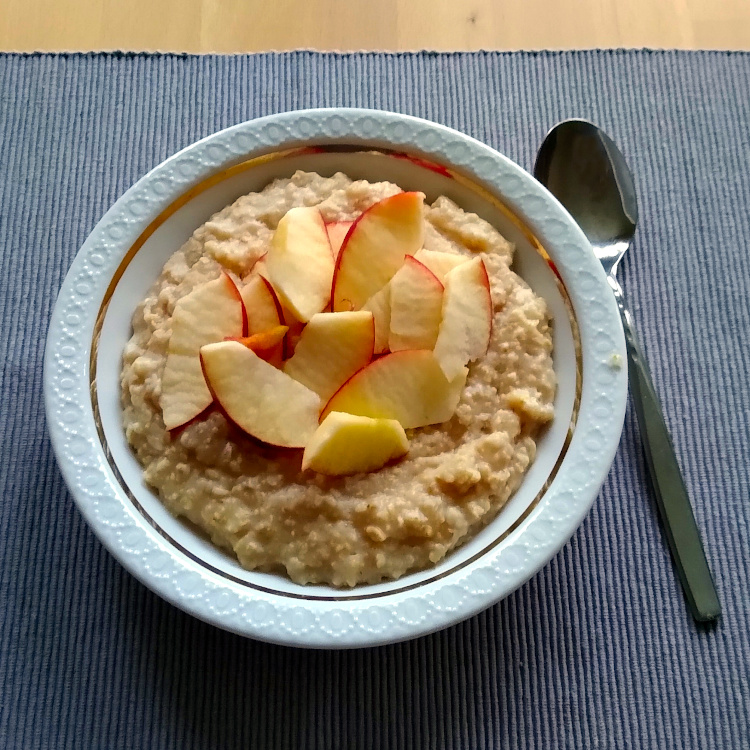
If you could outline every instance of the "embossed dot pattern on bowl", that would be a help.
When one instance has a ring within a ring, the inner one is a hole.
[[[65,280],[52,317],[45,357],[45,395],[49,429],[61,470],[84,517],[108,549],[132,573],[167,600],[220,627],[273,642],[320,647],[355,647],[395,641],[430,632],[463,619],[508,595],[548,561],[570,537],[590,507],[612,461],[622,427],[627,385],[625,368],[611,367],[611,353],[625,354],[618,314],[604,275],[581,232],[555,200],[524,170],[483,144],[440,125],[394,113],[351,109],[294,111],[239,124],[190,146],[143,177],[108,211],[81,248]],[[527,223],[547,249],[566,284],[579,321],[583,356],[583,382],[578,431],[553,483],[530,514],[504,540],[463,567],[420,586],[380,596],[312,601],[244,587],[197,564],[171,545],[132,505],[107,466],[90,407],[85,408],[92,330],[100,302],[124,253],[155,216],[191,186],[241,159],[302,144],[338,143],[384,145],[448,165],[483,182]]]

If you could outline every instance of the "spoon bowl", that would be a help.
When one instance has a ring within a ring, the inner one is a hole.
[[[630,244],[634,235],[638,219],[637,199],[633,177],[624,157],[616,145],[600,128],[585,120],[574,119],[562,122],[549,132],[538,153],[533,173],[563,204],[585,233],[607,273],[615,273],[617,265]]]

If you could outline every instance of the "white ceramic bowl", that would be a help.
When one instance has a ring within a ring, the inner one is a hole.
[[[503,598],[537,572],[568,540],[591,506],[611,464],[621,433],[627,391],[624,340],[617,310],[603,272],[581,231],[557,201],[523,169],[487,146],[453,130],[415,118],[380,111],[333,109],[284,113],[240,124],[204,139],[165,161],[131,187],[102,218],[79,252],[65,280],[52,317],[45,359],[45,395],[50,433],[62,473],[84,517],[114,556],[133,574],[166,600],[219,627],[268,641],[310,647],[352,647],[393,642],[434,631],[465,618]],[[121,353],[130,333],[130,316],[170,255],[213,213],[246,192],[259,190],[275,177],[290,176],[298,168],[329,174],[341,170],[353,178],[388,179],[407,189],[422,190],[430,201],[442,194],[489,220],[517,245],[516,270],[548,303],[554,322],[554,361],[559,382],[555,421],[539,443],[538,456],[517,492],[491,524],[432,569],[407,575],[397,581],[347,590],[298,585],[280,576],[247,571],[168,513],[141,479],[141,471],[125,440],[121,424],[119,374]],[[574,344],[577,326],[581,349]]]

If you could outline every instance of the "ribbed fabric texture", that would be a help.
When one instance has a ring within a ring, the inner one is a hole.
[[[475,748],[750,749],[750,335],[750,54],[614,51],[549,54],[271,54],[236,58],[122,55],[0,56],[0,384],[0,748],[181,748]],[[637,238],[621,272],[679,455],[725,612],[716,628],[698,628],[688,616],[649,491],[633,412],[629,411],[615,465],[590,515],[565,549],[521,590],[488,611],[447,631],[400,645],[352,652],[311,652],[266,645],[221,632],[169,606],[128,575],[97,542],[76,510],[56,467],[45,430],[42,396],[42,351],[51,308],[72,258],[101,215],[130,184],[174,151],[227,125],[281,110],[328,105],[368,106],[415,114],[457,128],[497,148],[529,169],[547,128],[564,117],[584,116],[602,125],[619,142],[636,175],[641,214]]]

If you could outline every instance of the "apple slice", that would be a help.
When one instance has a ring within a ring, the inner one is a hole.
[[[265,259],[269,278],[282,301],[300,321],[306,322],[315,314],[325,309],[329,305],[334,267],[334,260],[327,231],[319,210],[315,207],[296,207],[289,210],[281,220],[274,234],[271,247]]]
[[[279,368],[281,367],[283,361],[284,343],[285,336],[289,330],[287,326],[276,326],[268,330],[245,337],[235,338],[228,337],[224,340],[235,340],[247,347],[257,354],[261,358]]]
[[[405,429],[443,422],[451,418],[456,408],[464,386],[468,371],[465,367],[452,381],[447,380],[432,352],[425,350],[407,350],[388,354],[374,361],[351,377],[326,404],[321,416],[323,418],[333,411],[340,411],[361,416],[398,420]]]
[[[337,257],[345,239],[354,221],[336,221],[325,224],[326,226],[332,251],[335,259]]]
[[[267,362],[237,341],[223,341],[201,347],[200,357],[206,379],[217,402],[229,419],[248,434],[267,444],[281,447],[298,448],[305,446],[317,429],[321,401],[318,395]]]
[[[317,393],[325,403],[347,379],[370,362],[373,356],[374,334],[373,314],[367,311],[322,313],[314,315],[302,332],[293,355],[284,365],[284,372]]]
[[[283,324],[283,315],[282,308],[275,291],[269,281],[261,275],[253,275],[241,291],[241,296],[246,309],[248,325],[247,331],[249,336],[255,335],[274,328]]]
[[[389,283],[390,289],[390,305],[389,348],[392,352],[410,349],[427,349],[432,350],[436,342],[441,321],[444,286],[427,267],[411,256],[407,256],[403,266],[399,269]]]
[[[358,310],[389,281],[403,263],[405,255],[412,255],[422,246],[424,230],[424,197],[421,193],[403,192],[385,199],[372,206],[357,219],[346,237],[337,259],[333,278],[332,307],[334,311]]]
[[[344,475],[377,470],[393,459],[399,458],[407,453],[409,448],[408,439],[403,428],[398,421],[389,419],[375,419],[338,412],[331,412],[320,425],[305,449],[302,462],[302,470],[310,469],[326,475]]]
[[[176,429],[198,416],[212,403],[213,399],[202,372],[199,353],[203,345],[221,340],[228,336],[243,336],[246,331],[246,319],[244,306],[239,292],[234,282],[228,274],[223,272],[218,278],[201,285],[177,301],[172,316],[172,331],[167,350],[167,357],[162,379],[160,401],[164,423],[167,430]]]
[[[374,354],[378,355],[388,351],[390,326],[391,307],[390,294],[390,281],[363,305],[363,310],[369,311],[373,314],[375,334]]]
[[[289,308],[282,304],[282,324],[288,327],[288,331],[284,340],[284,360],[288,359],[293,355],[294,350],[303,330],[306,326],[306,323],[299,320]]]
[[[223,340],[232,340],[237,341],[258,354],[272,349],[282,342],[284,337],[289,329],[287,326],[275,326],[275,327],[263,332],[244,337],[227,337]]]
[[[491,333],[493,310],[489,279],[485,265],[481,257],[476,257],[468,262],[458,266],[446,275],[445,289],[440,329],[434,351],[435,356],[446,377],[450,380],[459,373],[467,363],[483,355],[487,350]]]
[[[469,261],[470,258],[461,254],[430,250],[422,248],[413,256],[435,274],[440,281],[444,283],[446,275],[457,266]]]

